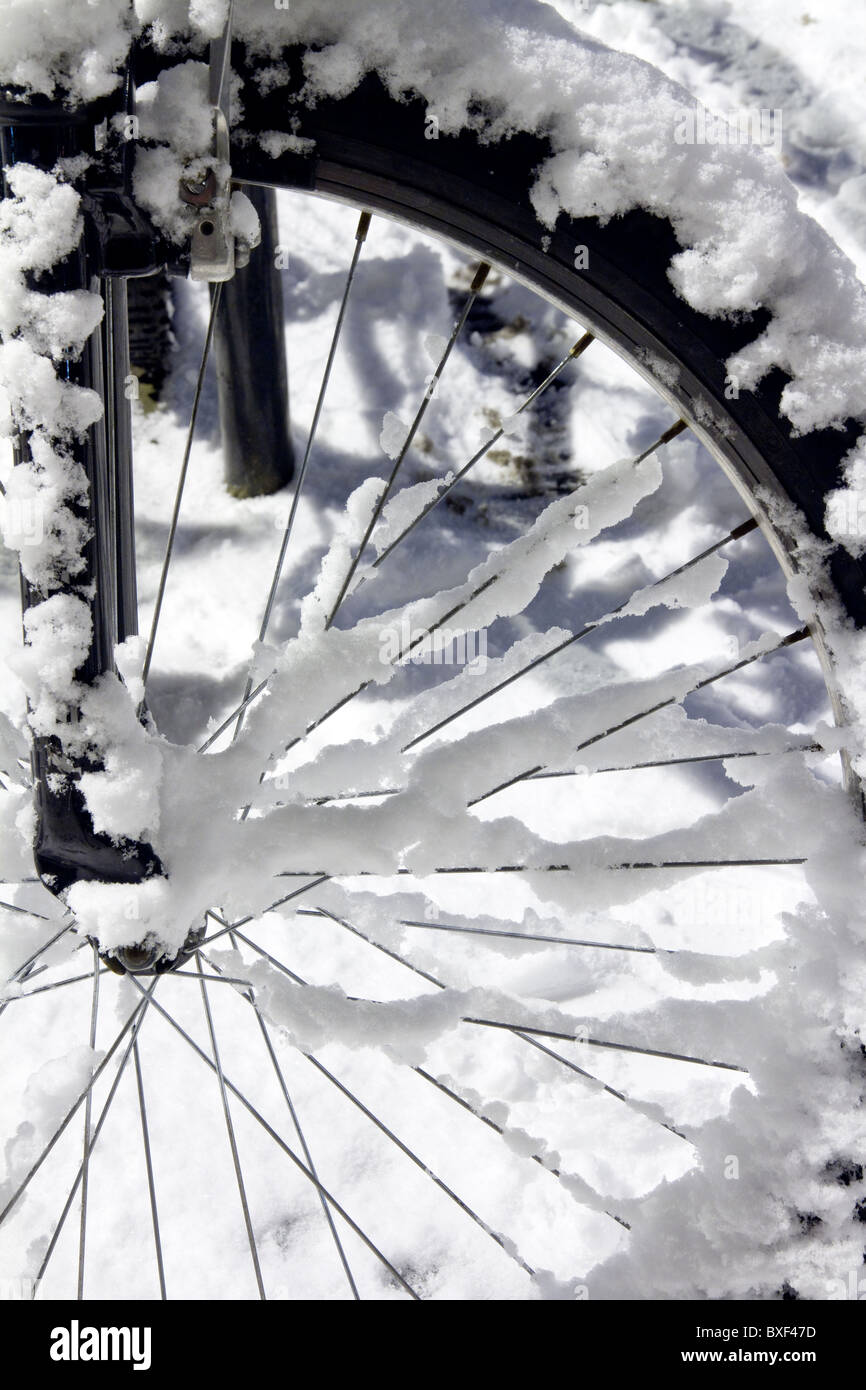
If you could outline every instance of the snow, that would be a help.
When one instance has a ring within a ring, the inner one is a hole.
[[[67,593],[56,593],[27,611],[24,620],[26,647],[14,658],[13,667],[26,688],[30,704],[29,720],[34,732],[46,735],[61,735],[66,732],[70,707],[81,693],[74,681],[75,674],[88,652],[92,636],[90,609],[83,600]]]
[[[540,168],[532,197],[538,215],[551,228],[560,211],[609,219],[639,205],[670,218],[684,249],[673,258],[670,275],[678,291],[696,308],[712,315],[744,315],[762,304],[773,311],[773,324],[727,365],[751,389],[777,364],[794,378],[783,394],[782,408],[799,432],[866,416],[861,389],[866,298],[850,264],[812,220],[796,211],[796,195],[769,149],[738,144],[684,144],[676,138],[684,114],[695,109],[687,93],[629,54],[600,53],[598,46],[566,28],[555,14],[519,0],[478,0],[471,5],[451,0],[446,20],[415,0],[401,0],[389,7],[389,24],[382,25],[378,0],[362,0],[349,10],[335,0],[299,0],[288,16],[252,7],[238,11],[238,28],[274,58],[280,45],[300,34],[323,46],[304,62],[311,94],[343,95],[353,89],[366,71],[376,70],[395,95],[414,90],[427,99],[445,135],[470,125],[494,141],[520,129],[548,135],[554,152]],[[825,345],[815,353],[816,333]]]
[[[862,1145],[856,1060],[863,999],[862,830],[825,756],[844,746],[862,769],[866,704],[862,641],[822,598],[827,637],[850,703],[850,725],[834,729],[813,658],[793,649],[701,690],[707,678],[771,649],[825,590],[824,555],[790,513],[773,514],[800,554],[788,597],[759,538],[665,578],[742,518],[742,506],[685,438],[636,466],[631,461],[666,422],[654,397],[600,350],[580,363],[581,402],[600,392],[604,409],[563,429],[580,487],[552,501],[498,505],[502,465],[484,459],[475,479],[377,571],[362,566],[336,626],[324,625],[382,492],[382,454],[395,459],[454,317],[447,295],[418,286],[431,268],[461,283],[452,254],[374,220],[348,322],[360,368],[338,361],[314,476],[268,640],[252,648],[286,497],[238,503],[219,492],[219,456],[206,434],[196,442],[176,564],[180,600],[163,617],[161,663],[149,691],[161,733],[138,724],[143,642],[132,638],[117,654],[118,673],[82,693],[74,676],[90,640],[86,604],[69,591],[87,535],[74,510],[85,484],[67,449],[100,407],[57,375],[101,315],[98,295],[41,296],[24,273],[48,268],[77,244],[82,222],[70,168],[49,174],[17,165],[0,216],[2,374],[17,425],[32,428],[32,461],[6,472],[5,535],[44,601],[30,610],[1,729],[4,783],[20,771],[23,693],[32,727],[95,759],[81,781],[97,830],[152,841],[170,875],[136,886],[79,882],[67,897],[79,926],[108,949],[148,939],[175,950],[215,904],[227,920],[261,912],[250,934],[311,981],[300,986],[249,948],[208,950],[206,965],[244,978],[267,1018],[335,1189],[386,1219],[403,1269],[415,1258],[430,1296],[484,1297],[769,1297],[788,1278],[805,1297],[822,1297],[829,1272],[859,1263],[852,1191],[826,1179],[826,1165]],[[680,144],[677,124],[695,103],[632,56],[608,52],[527,1],[389,5],[295,0],[290,9],[236,4],[237,25],[260,44],[263,84],[280,85],[271,44],[299,32],[319,44],[305,65],[311,94],[350,90],[371,67],[396,91],[420,90],[445,137],[470,123],[490,138],[522,128],[549,134],[553,148],[532,195],[550,225],[561,209],[614,216],[636,204],[671,215],[685,247],[670,269],[680,293],[711,315],[772,308],[771,325],[727,367],[748,390],[775,364],[792,373],[784,408],[798,431],[864,416],[863,295],[848,261],[796,204],[770,149]],[[513,450],[539,454],[549,422],[514,417],[521,375],[540,360],[518,328],[489,347],[480,331],[458,353],[464,379],[444,382],[372,540],[379,555],[429,503],[496,411]],[[218,1133],[202,1115],[196,1058],[159,1050],[148,1022],[141,1053],[173,1083],[155,1089],[154,1139],[168,1146],[188,1118],[182,1162],[164,1178],[193,1270],[183,1290],[219,1294],[211,1242],[233,1174],[213,1175]],[[71,12],[9,0],[0,11],[4,75],[47,92],[58,82],[81,98],[111,90],[128,35],[125,7],[96,4]],[[84,1083],[95,1058],[68,1026],[88,1006],[84,984],[77,1009],[14,1001],[5,1020],[20,1041],[9,1083],[20,1090],[7,1157],[14,1178]],[[355,215],[291,204],[292,269],[286,280],[294,419],[309,423]],[[176,181],[209,145],[203,63],[189,63],[140,96],[147,147],[138,151],[135,192],[168,230],[184,231]],[[490,1269],[466,1233],[353,1125],[299,1054],[315,1049],[537,1268],[532,1285],[507,1257]],[[179,295],[180,362],[164,406],[135,413],[142,601],[150,602],[161,553],[200,297]],[[252,1178],[270,1287],[301,1269],[320,1297],[344,1295],[313,1230],[311,1192]],[[657,4],[573,5],[560,9],[712,94],[736,89],[668,33],[672,22]],[[385,636],[440,626],[486,637],[484,667],[456,673],[382,655]],[[117,1187],[96,1230],[96,1287],[115,1293],[117,1212],[135,1221],[132,1099],[119,1096]],[[203,39],[221,32],[224,4],[137,0],[139,22],[160,18],[160,44],[188,25]],[[0,797],[3,875],[25,878],[33,810],[17,784]],[[252,654],[267,694],[249,710],[240,739],[196,755],[207,715],[222,719],[237,701]],[[492,302],[510,329],[527,313],[546,353],[562,345],[567,326],[506,281]],[[861,554],[862,443],[830,508],[831,531]],[[409,742],[589,625],[592,637],[485,700],[406,756]],[[512,1033],[460,1024],[468,1014],[567,1032],[558,1061]],[[4,913],[0,946],[11,971],[47,934],[46,923]],[[596,1048],[588,1037],[731,1061],[749,1076]],[[784,143],[856,138],[817,110],[788,119]],[[308,870],[335,876],[299,903],[326,906],[348,924],[270,905],[307,881]],[[19,1249],[38,1261],[51,1202],[40,1190],[22,1221]],[[724,27],[735,15],[777,40],[768,12],[736,1],[700,9]],[[763,857],[807,861],[805,867],[659,868],[670,861]],[[247,1001],[227,986],[211,990],[224,1034],[237,1041]],[[591,774],[602,768],[738,753],[708,767]],[[29,1008],[52,1064],[26,1089]],[[190,1028],[196,985],[166,979],[159,992]],[[36,884],[8,891],[17,906],[60,909]],[[522,864],[529,872],[449,876],[437,868]],[[777,22],[780,42],[808,61],[807,31]],[[264,1069],[239,1047],[232,1061],[252,1093]],[[474,927],[553,936],[553,943],[471,935]],[[412,1069],[420,1065],[468,1103],[463,1112]],[[274,156],[304,140],[299,130],[262,137]],[[851,186],[831,201],[838,225],[858,202]],[[250,207],[234,194],[234,225],[252,238]],[[821,1213],[817,1238],[803,1241],[797,1213]],[[122,1020],[137,996],[121,981],[113,1008]],[[14,651],[18,618],[14,591],[3,609]],[[364,1268],[365,1297],[394,1296]],[[132,1276],[137,1297],[152,1297],[142,1261]],[[669,363],[645,361],[662,385],[674,384]],[[535,766],[578,776],[526,781]],[[204,1221],[188,1212],[198,1190],[208,1194]],[[790,755],[791,746],[816,741],[825,752]],[[733,1154],[739,1181],[718,1177]],[[56,1264],[75,1270],[71,1243]]]
[[[408,428],[394,412],[387,412],[384,418],[380,438],[381,447],[387,456],[392,459],[397,459],[408,434]]]

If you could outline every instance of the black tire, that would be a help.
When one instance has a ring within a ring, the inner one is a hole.
[[[342,100],[321,100],[310,110],[294,106],[282,86],[262,96],[255,84],[256,60],[236,50],[234,64],[243,79],[244,121],[232,153],[233,174],[241,181],[298,188],[353,201],[438,232],[531,283],[622,354],[673,403],[747,497],[789,572],[796,568],[792,541],[771,528],[755,494],[762,489],[798,508],[814,536],[830,543],[824,524],[825,498],[842,481],[840,463],[861,432],[854,420],[843,430],[824,429],[796,438],[779,407],[788,376],[776,368],[755,389],[727,398],[725,361],[759,333],[771,316],[763,309],[739,322],[699,314],[676,294],[666,270],[680,247],[670,223],[638,209],[607,223],[561,216],[552,234],[539,222],[527,196],[537,169],[551,153],[546,141],[524,134],[490,146],[473,132],[425,140],[426,103],[419,99],[397,101],[373,74]],[[835,543],[828,560],[829,574],[847,615],[860,627],[866,625],[866,564]],[[267,130],[299,135],[315,143],[309,156],[290,151],[272,159],[254,137]],[[648,354],[678,368],[673,387],[655,378],[645,365]],[[290,83],[301,89],[301,52],[284,52]],[[588,266],[576,272],[573,255],[577,245],[588,249]]]

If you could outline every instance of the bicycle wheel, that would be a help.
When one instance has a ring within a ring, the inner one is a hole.
[[[382,211],[415,228],[399,275],[436,322],[383,329],[389,349],[437,332],[432,361],[400,383],[418,410],[385,419],[381,446],[410,480],[387,513],[369,450],[354,461],[318,421],[319,386],[307,390],[308,448],[296,494],[311,504],[282,569],[283,607],[249,600],[271,620],[246,683],[242,652],[255,632],[218,634],[219,682],[200,672],[185,703],[172,709],[182,651],[195,648],[204,606],[226,604],[226,585],[165,617],[159,636],[169,673],[148,689],[165,736],[134,734],[161,763],[157,817],[124,768],[92,771],[83,785],[98,830],[148,834],[168,875],[136,886],[77,882],[65,896],[80,930],[127,965],[124,979],[71,973],[63,919],[41,887],[22,888],[7,914],[15,986],[3,1012],[18,1056],[56,1058],[18,1098],[4,1228],[19,1269],[50,1297],[71,1286],[93,1296],[480,1297],[730,1295],[732,1250],[740,1262],[737,1290],[758,1297],[811,1292],[826,1278],[821,1239],[855,1259],[853,1127],[841,1118],[857,1089],[845,920],[829,878],[859,848],[859,822],[831,766],[841,740],[821,722],[841,701],[817,620],[806,630],[764,564],[761,531],[790,574],[804,558],[779,503],[798,506],[817,535],[851,432],[790,437],[781,412],[782,381],[729,398],[725,363],[754,329],[701,316],[677,298],[664,273],[676,244],[670,227],[637,212],[606,228],[589,219],[543,228],[526,196],[543,150],[536,141],[424,140],[423,105],[394,100],[375,77],[336,102],[319,101],[294,129],[274,87],[255,105],[251,69],[237,53],[249,133],[269,132],[270,154],[238,135],[235,175],[357,202],[365,212],[353,238],[340,211],[305,214],[311,252],[327,227],[354,251],[323,302],[371,305],[394,270],[396,235],[366,213]],[[550,503],[524,486],[520,416],[542,435],[555,384],[572,379],[584,399],[615,371],[607,342],[657,394],[617,381],[630,456],[617,464],[617,429],[575,454],[576,485]],[[492,373],[505,354],[482,330],[491,320],[518,337],[534,322],[547,340],[536,354],[522,342],[510,390]],[[493,431],[448,474],[437,455],[478,400]],[[856,621],[862,604],[862,564],[838,546],[828,561],[835,593]],[[304,604],[286,602],[315,568],[315,526],[330,523],[339,489],[352,496]],[[146,979],[150,954],[175,952],[206,914],[193,980],[189,966]],[[649,659],[633,635],[665,610],[684,609],[684,632],[667,621]],[[193,499],[198,524],[225,524],[225,513],[200,484]],[[392,259],[364,279],[364,255],[378,233]],[[271,530],[276,503],[245,504],[253,530]],[[815,1118],[814,1139],[792,1150],[801,1105]],[[106,1027],[105,986],[116,986],[120,1028]],[[139,488],[146,515],[164,480],[145,476]],[[444,274],[452,294],[419,290],[429,270]],[[157,587],[144,532],[144,605]],[[369,331],[358,339],[368,371],[377,346]],[[188,746],[207,699],[213,723]],[[698,440],[733,480],[708,472]],[[789,1161],[785,1192],[776,1196],[774,1167]],[[324,406],[346,397],[338,374]],[[682,518],[711,500],[693,531]],[[809,985],[819,962],[833,987]],[[135,660],[124,668],[137,704]],[[818,1088],[833,1091],[822,1121]]]

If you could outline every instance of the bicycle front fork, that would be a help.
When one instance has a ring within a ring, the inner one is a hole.
[[[105,311],[103,321],[88,339],[79,358],[63,361],[59,375],[68,383],[95,391],[103,403],[103,417],[77,438],[62,441],[65,454],[82,467],[88,484],[87,503],[67,504],[87,526],[90,538],[82,551],[82,565],[72,579],[46,591],[34,587],[21,575],[24,616],[56,593],[70,593],[89,607],[93,639],[75,678],[86,687],[115,670],[114,646],[136,633],[137,613],[134,550],[126,291],[126,277],[152,274],[159,266],[157,238],[130,198],[123,159],[114,179],[106,176],[93,148],[97,112],[72,113],[44,101],[0,103],[0,155],[5,170],[24,163],[50,172],[60,161],[84,155],[92,159],[97,172],[82,194],[85,233],[75,251],[37,278],[30,276],[30,287],[42,294],[83,290],[102,295]],[[77,781],[94,763],[70,757],[60,737],[35,737],[31,762],[37,801],[36,868],[46,885],[58,893],[80,878],[135,883],[159,870],[158,860],[149,845],[118,845],[95,831]],[[20,428],[15,445],[15,464],[32,465],[31,432]],[[78,717],[74,708],[69,713],[70,726]],[[4,195],[9,195],[4,173]]]

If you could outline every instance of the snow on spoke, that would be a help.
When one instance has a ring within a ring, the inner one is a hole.
[[[434,1076],[419,1066],[414,1068],[416,1073],[450,1099],[499,1135],[507,1140],[508,1133],[507,1129],[487,1115],[450,1087],[440,1078]],[[573,1176],[564,1174],[560,1168],[551,1165],[551,1161],[537,1153],[532,1153],[527,1156],[555,1178],[560,1179],[567,1175],[572,1186],[581,1181]],[[631,1229],[630,1223],[623,1218],[603,1208],[598,1208],[626,1229]],[[594,1207],[595,1203],[587,1203],[584,1196],[583,1203]]]
[[[820,742],[808,742],[777,749],[749,749],[689,755],[677,758],[668,758],[627,764],[620,766],[605,766],[587,769],[582,767],[557,771],[541,771],[526,780],[541,780],[582,775],[587,771],[595,775],[606,773],[631,772],[656,768],[662,768],[755,757],[774,757],[780,754],[825,752]]]
[[[77,1300],[81,1301],[84,1296],[84,1281],[89,1178],[89,1159],[91,1146],[92,1089],[89,1088],[86,1096],[84,1112],[82,1172],[77,1292]],[[95,943],[91,943],[93,954],[93,986],[89,1042],[91,1054],[95,1056],[99,997],[99,980],[100,974],[98,949]]]
[[[740,670],[770,654],[780,651],[810,636],[808,627],[803,627],[773,642],[766,639],[760,639],[748,645],[745,655],[739,660],[701,678],[645,708],[610,726],[578,744],[573,753],[579,753],[589,747],[670,705],[680,703],[686,696],[706,687],[734,672]],[[468,804],[474,806],[510,787],[546,770],[543,764],[526,769],[471,800]],[[701,670],[697,667],[684,669]]]
[[[508,1030],[522,1042],[546,1052],[549,1056],[632,1108],[644,1113],[640,1104],[602,1082],[591,1073],[577,1066],[550,1049],[542,1047],[533,1037],[527,1035],[529,1030],[513,1027]],[[375,941],[343,919],[323,909],[317,909],[321,913],[415,973],[419,974],[442,990],[447,988],[444,983],[432,976],[398,953]],[[581,1201],[593,1209],[602,1211],[620,1224],[629,1229],[628,1223],[599,1203],[598,1195],[587,1183],[582,1183]],[[445,1093],[460,1101],[462,1105],[480,1118],[486,1118],[433,1078],[420,1066],[414,1065],[412,1070]],[[684,1138],[680,1131],[653,1115],[654,1120],[679,1137]],[[507,1131],[501,1126],[493,1125],[497,1132],[507,1139]],[[529,1155],[543,1166],[548,1167],[539,1155]],[[300,983],[306,983],[283,967],[284,971]],[[557,1177],[561,1177],[559,1170],[549,1169]],[[464,1018],[463,1023],[476,1021]]]
[[[476,627],[487,626],[497,617],[520,613],[534,595],[538,579],[542,578],[576,545],[584,545],[626,513],[615,506],[611,514],[601,510],[601,497],[608,485],[621,492],[626,470],[639,470],[659,449],[688,427],[681,419],[664,432],[638,456],[615,465],[551,504],[524,536],[504,547],[471,572],[462,588],[449,592],[459,598],[446,612],[416,631],[409,621],[410,639],[395,655],[392,666],[398,669],[422,645],[460,614],[465,614],[460,627],[467,625],[466,611],[486,594],[485,604],[468,622]],[[283,746],[286,753],[320,727],[351,700],[375,683],[377,677],[371,676],[349,692],[308,725],[304,731]],[[502,599],[499,593],[507,593],[509,580],[519,578],[510,571],[513,565],[536,577],[535,587],[518,585],[516,592]],[[574,521],[580,507],[588,517],[595,515],[589,526],[575,532]],[[661,483],[661,473],[657,470],[648,489],[653,492]],[[562,544],[562,524],[567,519],[569,530]],[[432,599],[408,607],[404,614],[416,607],[433,603]],[[542,556],[544,567],[538,575],[537,562]],[[423,518],[423,511],[412,525]]]
[[[370,213],[362,212],[356,229],[354,249],[342,296],[302,461],[295,486],[292,501],[260,627],[258,641],[263,642],[266,637],[286,556],[291,538],[299,502],[301,497],[338,346],[350,295],[362,249],[368,233],[371,217]],[[237,720],[233,739],[240,733],[246,708],[263,688],[265,683],[261,682],[253,689],[253,676],[248,675],[241,706],[211,737],[199,751],[203,751],[236,716]]]
[[[258,1110],[243,1094],[227,1075],[223,1073],[224,1084],[258,1122],[296,1167],[328,1202],[371,1252],[414,1300],[420,1301],[419,1295],[348,1213],[334,1196],[264,1118]],[[214,1063],[166,1009],[155,1000],[154,1007],[188,1044],[195,1053],[212,1071],[217,1072]],[[141,991],[142,987],[134,976],[129,976],[133,984]]]
[[[285,647],[274,668],[259,685],[271,687],[271,700],[260,703],[246,724],[256,734],[255,747],[270,742],[270,757],[277,748],[287,753],[371,685],[387,683],[417,648],[462,613],[460,628],[466,631],[491,624],[497,618],[521,613],[537,591],[539,581],[571,552],[627,518],[642,499],[657,490],[662,481],[661,467],[652,455],[686,426],[679,421],[636,458],[625,459],[602,470],[564,496],[552,501],[523,535],[505,545],[474,567],[461,585],[409,603],[398,609],[359,621],[352,629],[324,629],[324,615],[320,615],[316,642],[296,640]],[[384,623],[398,631],[408,623],[411,641],[401,643],[393,659],[383,664],[381,637]],[[237,706],[197,749],[205,752],[238,714]],[[319,696],[324,689],[332,697],[322,712]],[[308,680],[305,674],[309,662],[315,662],[315,676]],[[322,679],[322,659],[326,654],[328,679]],[[286,722],[294,724],[296,730],[285,737]],[[261,782],[261,763],[255,768],[255,782]],[[578,513],[587,524],[575,527]]]
[[[196,962],[199,974],[201,993],[213,1055],[214,1067],[218,1080],[223,1111],[243,1215],[260,1299],[264,1302],[266,1295],[260,1265],[257,1246],[250,1213],[242,1169],[228,1099],[209,998],[199,951],[196,951]]]
[[[541,1052],[573,1073],[582,1077],[636,1113],[644,1115],[681,1140],[691,1143],[686,1134],[672,1124],[662,1119],[658,1113],[658,1107],[641,1102],[615,1088],[562,1054],[543,1044],[526,1029],[509,1029],[524,1042]]]
[[[696,753],[680,757],[669,757],[599,766],[583,764],[573,767],[554,771],[546,770],[531,775],[526,781],[536,781],[611,773],[625,773],[657,768],[665,768],[756,757],[774,757],[782,754],[830,753],[821,743],[814,740],[782,747],[727,749],[718,752]],[[309,797],[310,804],[321,806],[329,804],[395,796],[405,791],[405,786],[385,786],[375,789],[355,790]],[[752,729],[741,731],[747,735],[756,733]]]
[[[159,1285],[161,1301],[167,1298],[162,1248],[148,1123],[140,1054],[137,1037],[133,1041],[133,1051],[142,1135],[142,1140],[146,1169]]]
[[[568,1069],[588,1080],[636,1112],[648,1118],[682,1139],[686,1138],[680,1130],[660,1118],[658,1107],[640,1102],[616,1090],[585,1069],[538,1043],[534,1034],[547,1035],[547,1031],[518,1022],[495,1024],[487,1020],[464,1016],[461,1012],[456,1019],[463,1024],[484,1024],[491,1027],[500,1026],[528,1045],[545,1052]],[[335,914],[320,908],[322,914],[366,941],[375,948],[382,951],[413,972],[421,974],[442,992],[449,990],[442,981],[420,970],[406,958],[376,942]],[[275,964],[289,977],[302,986],[308,986],[308,982],[276,961],[253,942],[247,941],[250,946]],[[549,1035],[580,1041],[583,1034],[568,1035],[551,1031]],[[347,1000],[350,1004],[362,1004],[371,1002],[354,999],[350,995]]]
[[[411,971],[422,976],[442,991],[447,988],[443,983],[420,969],[408,960],[371,939],[343,919],[322,909],[322,914],[361,938]],[[599,1195],[584,1179],[568,1174],[568,1182],[574,1196],[579,1189],[578,1201],[591,1209],[603,1213],[627,1228],[629,1224],[607,1208]],[[510,1132],[504,1127],[493,1123],[467,1101],[452,1092],[440,1081],[434,1078],[418,1064],[411,1064],[411,1070],[427,1082],[455,1100],[462,1106],[490,1126],[507,1141]],[[240,931],[237,936],[251,949],[298,985],[308,988],[310,983]],[[551,1051],[552,1056],[590,1081],[629,1103],[628,1099],[606,1087],[588,1072],[578,1069]],[[562,1178],[561,1171],[552,1167],[539,1154],[532,1154],[531,1157],[556,1178]],[[541,1047],[534,1039],[523,1035],[515,1028],[514,1035],[531,1046]],[[672,1128],[652,1114],[653,1119],[665,1128]],[[649,1113],[636,1104],[631,1103],[642,1113]],[[680,1137],[679,1131],[671,1130]]]
[[[237,935],[239,939],[298,984],[305,985],[307,982],[294,972],[286,965],[268,952],[257,943],[253,941],[242,932],[238,931]]]
[[[808,859],[802,857],[791,857],[633,860],[608,863],[600,866],[607,872],[745,867],[794,866],[805,864]],[[579,863],[544,864],[536,865],[523,864],[434,867],[423,872],[441,875],[519,873],[537,874],[556,873],[580,873],[582,867]],[[371,871],[348,868],[321,875],[318,881],[359,877],[384,878],[395,876],[417,876],[420,871],[406,867],[380,874]],[[309,876],[312,870],[284,870],[279,877]],[[230,931],[232,926],[227,924],[224,931]]]
[[[208,914],[222,924],[220,930],[201,941],[200,946],[207,945],[225,934],[262,916],[289,901],[313,889],[329,879],[329,874],[310,875],[313,881],[272,902],[269,906],[257,913],[249,914],[235,923],[226,923],[215,910],[208,909]]]
[[[348,592],[359,563],[381,514],[425,414],[439,384],[445,367],[479,293],[490,271],[490,266],[482,261],[475,274],[461,312],[444,347],[421,402],[403,441],[397,452],[392,469],[379,496],[338,591],[325,624],[326,629],[331,627]]]
[[[504,424],[492,434],[468,461],[449,480],[445,481],[438,492],[400,533],[381,552],[373,563],[373,569],[377,569],[386,559],[411,533],[450,493],[453,489],[507,432]],[[592,333],[585,333],[544,379],[524,400],[514,413],[513,419],[525,412],[560,375],[567,366],[583,353],[594,340]]]
[[[309,1053],[304,1053],[305,1058],[370,1120],[408,1158],[453,1202],[529,1275],[534,1278],[535,1271],[522,1257],[512,1241],[504,1238],[492,1228],[441,1178],[372,1111],[346,1086],[315,1057]]]
[[[299,909],[299,915],[314,915],[327,918],[399,963],[412,970],[413,972],[439,988],[445,987],[441,982],[422,968],[400,956],[397,952],[381,943],[376,941],[351,923],[322,907],[308,910]]]
[[[649,599],[656,593],[656,602],[670,606],[686,606],[682,595],[666,588],[675,579],[685,574],[713,556],[723,547],[749,533],[757,527],[757,522],[752,519],[734,528],[722,538],[644,589],[633,593],[608,614],[586,625],[576,633],[570,634],[554,647],[538,656],[416,736],[403,746],[401,752],[406,753],[470,710],[475,708],[492,696],[604,625],[621,616],[631,616],[635,609],[635,600],[641,597]],[[716,589],[724,576],[724,571],[713,570],[710,575],[710,584],[715,580]],[[649,611],[649,601],[636,608],[642,614]],[[698,602],[706,601],[702,589],[696,596]]]

